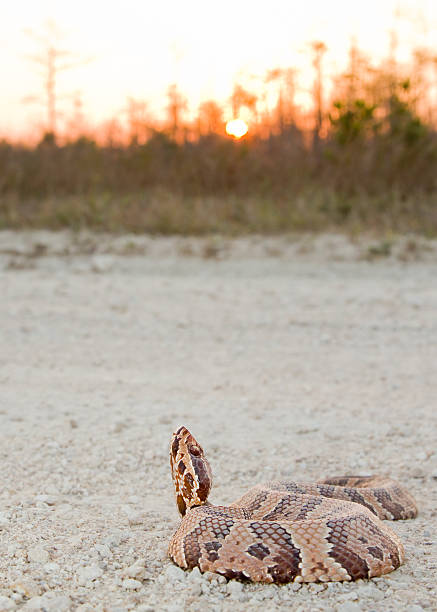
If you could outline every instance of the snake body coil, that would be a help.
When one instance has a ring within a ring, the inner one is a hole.
[[[175,563],[184,569],[198,567],[202,572],[211,571],[229,578],[275,583],[353,580],[383,575],[399,567],[404,562],[404,550],[400,539],[382,519],[406,519],[416,517],[417,511],[415,501],[405,488],[393,480],[378,476],[349,476],[327,479],[313,484],[288,481],[277,481],[255,486],[242,497],[228,506],[214,506],[207,500],[212,483],[211,470],[202,448],[186,428],[182,427],[173,435],[170,451],[170,459],[178,509],[183,518],[169,545],[169,555]]]

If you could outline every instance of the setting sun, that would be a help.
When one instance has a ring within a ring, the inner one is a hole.
[[[238,139],[245,135],[248,131],[248,125],[244,120],[240,119],[234,119],[227,122],[226,127],[226,133]]]
[[[189,0],[183,3],[167,0],[155,3],[130,0],[125,4],[110,0],[104,4],[105,28],[101,27],[102,3],[79,0],[73,3],[62,0],[22,0],[7,5],[0,21],[0,46],[6,59],[0,63],[0,81],[7,84],[0,95],[0,137],[37,141],[53,121],[60,136],[71,136],[86,132],[94,135],[123,130],[131,132],[138,125],[147,121],[160,129],[167,129],[166,122],[181,124],[177,138],[182,138],[186,124],[198,122],[198,108],[213,101],[224,111],[222,117],[210,106],[203,107],[199,130],[222,132],[224,118],[231,118],[228,136],[242,138],[248,130],[253,137],[267,115],[271,115],[281,98],[282,109],[276,113],[309,114],[314,105],[315,42],[323,42],[327,50],[321,57],[320,69],[324,87],[320,97],[321,104],[327,107],[338,76],[348,70],[353,46],[361,52],[357,66],[365,59],[377,64],[388,58],[401,64],[408,63],[415,48],[435,49],[437,44],[437,3],[426,0],[367,0],[365,9],[356,3],[340,2],[334,14],[331,3],[315,0],[300,3],[278,0],[256,3],[245,0],[222,0],[220,5]],[[229,29],[229,14],[233,24],[244,24],[250,15],[250,27],[239,28],[238,36],[230,36],[223,46],[223,33]],[[45,24],[52,21],[57,27],[57,37],[48,38]],[[168,97],[169,87],[174,92],[172,120]],[[54,66],[50,66],[49,46],[56,51]],[[428,90],[432,99],[436,96],[434,83]],[[153,24],[144,37],[144,23]],[[432,82],[432,69],[430,64],[427,69]],[[244,129],[237,119],[247,122]]]

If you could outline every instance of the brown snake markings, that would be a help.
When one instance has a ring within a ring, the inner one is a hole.
[[[382,519],[407,519],[417,516],[417,508],[414,500],[407,490],[391,479],[380,476],[350,476],[331,478],[315,483],[277,481],[255,486],[238,500],[228,506],[216,506],[207,501],[213,480],[211,470],[202,448],[186,428],[182,426],[173,436],[170,448],[170,460],[178,510],[184,519],[170,541],[169,554],[173,561],[186,570],[198,567],[202,571],[215,572],[229,578],[266,582],[286,583],[294,580],[301,582],[352,580],[383,575],[399,567],[404,562],[404,549],[397,535]]]

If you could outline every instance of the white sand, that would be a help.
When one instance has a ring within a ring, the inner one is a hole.
[[[414,239],[394,240],[390,256],[367,261],[369,242],[352,243],[338,236],[240,240],[73,237],[65,234],[1,232],[0,237],[0,610],[90,611],[155,610],[337,610],[345,612],[364,610],[436,610],[437,436],[437,243]],[[306,480],[346,473],[387,472],[407,485],[418,500],[421,515],[416,520],[392,523],[406,545],[406,565],[384,578],[350,584],[266,586],[219,582],[177,569],[166,557],[166,546],[178,522],[168,464],[168,444],[172,431],[182,423],[189,427],[207,451],[215,477],[212,501],[228,503],[256,483],[276,477]],[[385,247],[375,240],[376,254]]]

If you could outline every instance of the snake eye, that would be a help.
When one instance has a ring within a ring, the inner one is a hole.
[[[189,445],[188,449],[190,453],[191,454],[196,457],[199,457],[201,454],[201,450],[198,446],[190,445]]]

